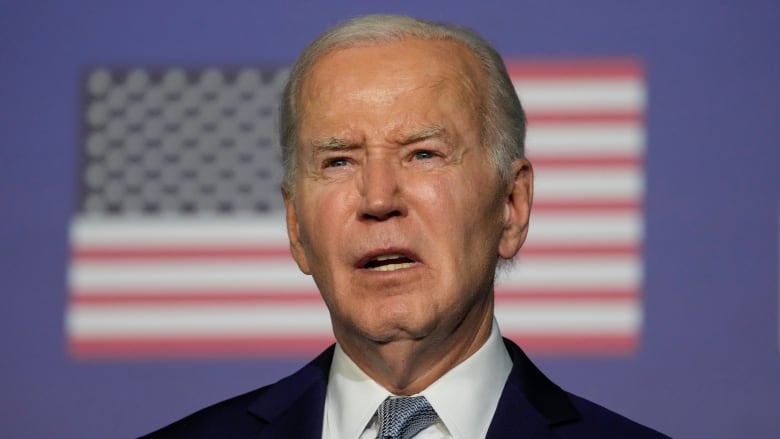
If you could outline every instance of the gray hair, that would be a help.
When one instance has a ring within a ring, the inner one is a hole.
[[[480,62],[486,77],[483,102],[477,104],[480,109],[480,125],[483,141],[490,150],[490,158],[504,181],[510,181],[511,164],[515,159],[523,157],[526,126],[525,115],[501,56],[488,42],[471,30],[453,25],[430,22],[409,17],[393,15],[369,15],[347,21],[327,31],[306,47],[293,66],[281,98],[279,124],[284,172],[283,189],[292,196],[294,190],[294,179],[296,171],[296,153],[298,146],[299,115],[298,98],[302,85],[317,60],[335,50],[349,47],[398,41],[407,38],[416,38],[430,40],[449,40],[463,45],[472,51]]]

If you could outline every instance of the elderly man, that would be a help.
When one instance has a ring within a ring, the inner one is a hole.
[[[524,157],[525,115],[500,57],[484,40],[468,30],[396,16],[371,16],[355,19],[330,30],[307,47],[294,66],[283,97],[280,126],[285,174],[283,189],[291,251],[300,269],[313,277],[329,310],[337,344],[292,376],[271,385],[212,406],[150,435],[154,437],[324,438],[328,439],[425,438],[664,437],[653,431],[563,390],[547,379],[512,341],[502,340],[494,316],[494,278],[497,265],[514,257],[526,239],[534,178],[531,165]]]

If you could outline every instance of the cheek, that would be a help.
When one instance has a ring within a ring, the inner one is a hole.
[[[438,178],[434,176],[433,178],[427,178],[417,182],[412,182],[409,186],[410,196],[417,200],[422,207],[427,211],[437,216],[438,220],[433,223],[448,223],[448,218],[452,216],[452,212],[459,212],[461,208],[461,202],[456,195],[466,189],[464,188],[459,188],[459,182],[446,178]]]
[[[304,213],[299,220],[306,249],[314,263],[329,263],[334,257],[339,245],[347,238],[344,233],[345,226],[349,220],[349,210],[347,201],[335,191],[312,190],[307,198],[301,201]]]
[[[438,203],[441,196],[441,184],[435,179],[430,178],[426,179],[413,176],[411,178],[407,177],[402,180],[402,185],[404,197],[409,200],[414,200],[428,204],[433,203]]]

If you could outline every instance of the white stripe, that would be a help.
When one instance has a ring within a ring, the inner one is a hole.
[[[75,306],[70,309],[67,318],[68,333],[76,337],[95,335],[104,337],[139,336],[151,338],[181,335],[202,336],[206,337],[223,336],[282,335],[287,336],[324,335],[332,333],[329,315],[324,304],[315,302],[297,305],[217,305],[161,307],[130,305],[123,305],[119,307],[107,307]]]
[[[288,291],[317,291],[312,279],[300,273],[294,262],[256,262],[250,261],[228,262],[183,261],[157,261],[153,262],[122,262],[75,264],[70,270],[70,287],[73,292],[105,292],[116,294],[126,291],[137,293],[158,291],[162,289],[181,290],[185,294],[194,296],[222,291],[226,293],[248,289],[273,293]],[[499,280],[501,285],[515,285],[532,288],[579,287],[586,285],[629,287],[637,285],[640,279],[641,263],[633,257],[597,256],[561,257],[549,258],[520,255],[515,268],[508,273],[503,273]]]
[[[607,213],[546,213],[542,211],[536,211],[532,210],[527,245],[562,244],[602,244],[637,243],[641,241],[642,235],[642,218],[639,211]]]
[[[633,169],[589,169],[572,167],[564,170],[549,168],[535,172],[534,195],[540,200],[578,200],[582,201],[606,199],[638,200],[643,192],[643,177]]]
[[[152,339],[157,337],[188,336],[216,337],[223,336],[318,336],[331,334],[330,318],[323,303],[292,306],[229,306],[225,305],[158,307],[126,305],[120,308],[82,306],[71,308],[67,317],[68,333],[77,338],[93,336],[108,337],[142,337]],[[641,318],[638,303],[579,303],[521,304],[499,303],[496,309],[496,316],[504,333],[559,334],[570,332],[595,334],[599,333],[628,334],[637,332]]]
[[[615,123],[584,124],[572,123],[547,123],[529,126],[526,142],[529,154],[535,153],[553,156],[576,155],[594,155],[617,154],[625,155],[630,154],[637,155],[641,154],[644,148],[644,130],[640,124],[621,122]]]
[[[227,293],[249,289],[259,292],[277,293],[291,290],[316,294],[316,287],[310,278],[296,272],[297,268],[292,264],[273,264],[249,266],[241,263],[202,265],[195,263],[158,263],[154,264],[126,263],[112,263],[95,265],[80,265],[72,268],[70,285],[73,292],[105,292],[110,294],[156,292],[167,289],[187,295],[213,294],[215,290]],[[501,285],[515,285],[532,288],[574,287],[588,285],[627,287],[637,284],[639,277],[638,264],[629,260],[595,257],[543,259],[521,256],[516,268],[508,274],[503,274],[499,280]]]
[[[630,289],[636,288],[641,280],[642,270],[641,261],[636,257],[594,256],[588,255],[579,257],[541,258],[535,259],[521,255],[510,270],[500,272],[497,281],[497,287],[528,289],[536,290],[565,288],[574,292],[578,289],[591,289],[599,287],[607,288]]]
[[[192,222],[185,220],[163,223],[113,220],[104,222],[80,219],[73,222],[75,244],[79,246],[102,245],[117,248],[153,248],[157,246],[196,246],[202,244],[237,247],[247,246],[252,248],[274,246],[286,246],[288,242],[286,234],[277,230],[282,225],[279,221],[260,219],[251,223],[234,223],[230,221]],[[551,213],[533,209],[530,238],[539,243],[576,240],[581,242],[600,241],[612,242],[637,241],[641,239],[641,217],[638,212],[619,212],[601,213],[579,212]],[[536,191],[535,201],[543,201],[545,197]],[[547,176],[543,174],[537,185],[544,184]]]
[[[513,78],[517,93],[528,112],[541,111],[559,111],[563,112],[580,111],[592,112],[597,111],[618,111],[635,112],[645,106],[645,88],[641,78],[609,79],[526,79]]]
[[[542,334],[551,335],[575,332],[579,335],[604,333],[617,334],[632,334],[638,331],[641,321],[641,312],[638,304],[634,302],[624,303],[595,303],[590,302],[579,304],[575,303],[557,304],[525,304],[515,305],[504,303],[499,303],[496,308],[496,316],[503,333],[515,333]]]
[[[139,290],[186,289],[195,294],[213,292],[217,290],[227,292],[232,290],[257,289],[273,292],[295,290],[316,289],[311,278],[301,273],[293,261],[242,261],[156,261],[142,262],[134,261],[87,263],[77,263],[71,266],[70,281],[71,291],[92,290]]]
[[[267,243],[271,242],[287,245],[287,238],[284,217],[255,218],[251,219],[211,219],[207,220],[189,219],[119,219],[82,217],[74,220],[71,225],[71,241],[82,246],[118,245],[129,247],[145,247],[159,245],[168,246],[172,245],[191,246],[203,245],[256,247],[258,243]]]
[[[285,232],[278,232],[278,228],[283,225],[279,221],[258,219],[251,224],[226,221],[203,222],[182,220],[163,223],[113,220],[109,222],[104,222],[80,219],[74,222],[76,244],[80,246],[104,245],[116,248],[152,248],[156,246],[187,245],[209,244],[234,247],[249,246],[256,248],[262,246],[286,246],[288,241]],[[570,241],[585,242],[597,241],[610,242],[639,241],[641,237],[641,217],[639,212],[619,212],[601,213],[579,212],[551,213],[539,210],[532,210],[531,232],[528,239],[538,243]],[[540,201],[545,199],[537,193],[534,200]],[[225,240],[215,239],[222,236]]]

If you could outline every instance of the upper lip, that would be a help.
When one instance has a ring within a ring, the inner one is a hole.
[[[369,262],[383,256],[395,256],[408,259],[414,262],[419,262],[419,257],[414,252],[409,249],[403,248],[385,248],[383,249],[378,249],[370,251],[361,256],[355,264],[356,268],[365,268]]]

